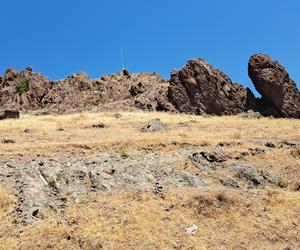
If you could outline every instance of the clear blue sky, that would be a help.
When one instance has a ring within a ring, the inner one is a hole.
[[[252,86],[247,74],[247,63],[250,55],[259,52],[269,53],[274,59],[279,60],[288,70],[293,79],[300,84],[300,0],[253,0],[249,1],[237,0],[217,0],[211,1],[189,0],[153,0],[149,1],[133,0],[102,0],[53,0],[49,1],[35,0],[1,0],[0,23],[1,31],[0,40],[0,75],[9,67],[21,69],[28,65],[32,66],[35,71],[41,72],[52,79],[60,79],[79,71],[85,71],[94,78],[105,74],[117,72],[121,69],[120,54],[120,46],[124,48],[125,66],[132,72],[156,72],[169,79],[170,70],[182,67],[188,59],[199,57],[205,58],[212,65],[221,69],[235,81],[242,83],[246,86]]]

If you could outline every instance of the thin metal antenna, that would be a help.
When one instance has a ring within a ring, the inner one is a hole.
[[[123,53],[123,49],[124,48],[120,47],[121,58],[122,70],[125,70],[124,61]]]

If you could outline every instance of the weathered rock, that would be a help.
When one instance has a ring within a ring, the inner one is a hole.
[[[261,174],[255,167],[245,164],[239,163],[240,164],[235,164],[231,167],[236,171],[237,171],[237,175],[246,179],[251,185],[258,186],[264,185],[266,182],[262,175]]]
[[[105,128],[105,124],[103,123],[99,123],[97,124],[93,124],[92,127],[95,128]]]
[[[271,148],[276,148],[276,145],[272,142],[266,142],[265,146]]]
[[[225,175],[217,175],[216,178],[225,186],[231,188],[235,188],[235,189],[239,188],[239,186],[237,182],[232,178]]]
[[[163,131],[167,130],[167,128],[166,124],[165,124],[161,122],[157,119],[151,119],[148,123],[141,128],[141,132],[150,132]]]
[[[29,110],[38,109],[42,108],[41,102],[51,87],[53,83],[48,79],[40,74],[32,72],[27,68],[22,71],[17,71],[13,69],[8,69],[4,75],[2,79],[2,83],[0,85],[0,105],[1,109],[8,109]],[[21,92],[19,89],[22,82],[27,84],[28,89]]]
[[[209,152],[205,152],[203,151],[199,153],[208,161],[211,162],[223,162],[227,160],[228,159],[228,155],[224,154],[226,153],[215,151]]]
[[[259,119],[263,117],[263,116],[260,112],[256,112],[252,110],[247,110],[249,111],[238,114],[239,117],[247,119]]]
[[[189,157],[195,167],[196,167],[200,170],[203,171],[216,170],[216,167],[211,164],[207,159],[205,159],[201,153],[195,152]]]
[[[129,91],[132,96],[136,96],[145,92],[146,90],[145,86],[140,82],[136,85],[132,86],[131,87]]]
[[[120,113],[116,113],[112,115],[114,116],[113,117],[116,119],[120,119],[124,116]]]
[[[39,110],[37,114],[42,114],[44,111],[53,113],[76,112],[87,110],[116,111],[132,111],[138,109],[153,111],[173,111],[174,108],[167,98],[168,81],[157,75],[144,73],[142,74],[130,74],[126,71],[111,75],[107,75],[95,80],[92,79],[84,73],[74,74],[65,79],[58,81],[51,81],[45,77],[37,73],[32,72],[31,68],[27,67],[24,71],[17,71],[13,69],[8,69],[2,78],[0,78],[0,109],[15,109],[28,111],[35,110]],[[20,92],[20,83],[27,85]]]
[[[28,66],[24,69],[30,72],[32,72],[32,70],[33,72],[32,67]]]
[[[1,143],[6,144],[10,144],[15,143],[15,140],[11,139],[3,139],[1,142]]]
[[[188,235],[192,235],[196,234],[198,230],[198,226],[194,224],[193,225],[184,229],[185,234]]]
[[[13,110],[6,110],[2,113],[0,113],[0,120],[9,119],[19,119],[20,115],[19,111]]]
[[[288,73],[285,69],[280,63],[276,61],[272,61],[268,55],[264,54],[258,54],[251,56],[249,61],[248,70],[249,75],[257,91],[262,95],[263,99],[262,103],[259,104],[260,110],[264,110],[266,101],[270,107],[271,104],[274,113],[278,112],[281,116],[285,117],[300,118],[300,93],[297,88],[296,84],[290,77]]]
[[[184,68],[178,71],[173,71],[171,74],[171,78],[168,93],[168,97],[178,111],[186,113],[199,114],[230,115],[240,113],[250,109],[256,110],[256,101],[254,96],[250,89],[245,89],[239,84],[234,84],[229,77],[219,70],[214,68],[202,59],[189,60]]]

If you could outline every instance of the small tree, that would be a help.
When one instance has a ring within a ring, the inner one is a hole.
[[[20,96],[24,93],[28,91],[29,89],[29,84],[27,80],[25,79],[24,79],[20,81],[17,87],[17,90]]]

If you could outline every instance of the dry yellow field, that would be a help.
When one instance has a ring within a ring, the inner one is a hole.
[[[6,120],[0,122],[0,140],[7,139],[13,139],[18,143],[12,144],[0,144],[1,157],[7,157],[7,155],[22,154],[46,154],[66,152],[72,152],[85,145],[89,147],[93,150],[119,149],[125,147],[131,150],[140,149],[144,147],[150,147],[168,150],[176,147],[176,144],[184,144],[199,145],[206,144],[213,147],[217,145],[221,142],[240,142],[249,145],[255,144],[257,140],[300,140],[300,124],[299,120],[287,119],[244,119],[232,116],[214,117],[208,117],[160,113],[153,113],[138,112],[134,113],[122,113],[123,119],[115,119],[112,113],[83,113],[68,115],[54,116],[54,115],[34,117],[35,116],[25,115],[19,120]],[[157,117],[158,119],[170,126],[170,130],[162,133],[140,133],[140,128],[149,120]],[[92,128],[92,125],[100,122],[106,125],[105,130],[99,130]],[[24,129],[30,129],[33,133],[24,133]],[[64,128],[63,132],[56,131],[60,128]]]
[[[237,116],[227,117],[207,117],[160,113],[134,112],[136,113],[122,113],[122,118],[118,119],[114,118],[113,113],[83,113],[57,116],[53,115],[41,116],[23,115],[21,119],[0,121],[0,168],[17,161],[19,174],[23,164],[29,172],[32,159],[58,159],[71,156],[75,159],[89,159],[110,152],[120,154],[120,164],[132,161],[126,168],[134,167],[145,160],[151,154],[150,160],[165,154],[171,164],[167,165],[162,164],[155,170],[158,180],[163,179],[169,168],[204,180],[209,184],[204,186],[182,185],[170,179],[165,192],[157,194],[151,188],[140,186],[126,186],[123,182],[105,190],[85,193],[73,199],[66,195],[67,202],[63,210],[45,207],[41,216],[30,222],[24,222],[16,211],[20,204],[20,195],[14,183],[0,171],[2,184],[0,191],[0,249],[287,249],[300,249],[300,121],[289,119],[244,119]],[[253,186],[242,177],[235,173],[230,166],[241,162],[254,166],[257,171],[269,171],[281,177],[279,183]],[[224,162],[212,163],[214,168],[207,170],[197,168],[187,155],[200,150],[212,151],[219,150],[231,156]],[[168,131],[141,133],[140,128],[152,118],[157,118],[168,126]],[[221,175],[231,175],[239,185],[239,189],[221,185],[215,177]],[[98,123],[105,123],[105,128],[98,129],[91,126]],[[234,156],[242,152],[251,152],[240,159]],[[137,153],[142,152],[139,159],[135,159]],[[265,143],[274,143],[270,149]],[[197,228],[191,233],[187,232],[193,227]],[[117,162],[114,168],[119,171]],[[3,142],[11,139],[9,143]]]

